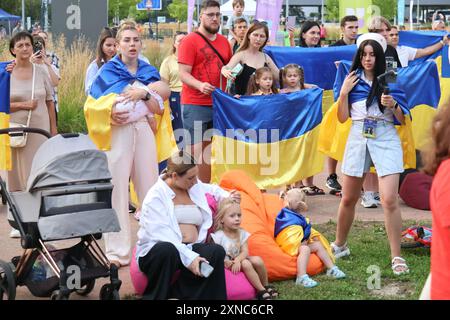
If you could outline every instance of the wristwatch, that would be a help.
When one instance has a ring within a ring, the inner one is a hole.
[[[396,110],[399,106],[398,102],[395,102],[394,106],[394,110]]]
[[[158,103],[161,110],[164,110],[164,104],[163,100],[160,95],[156,92],[152,90],[148,89],[147,88],[147,93],[144,99],[143,100],[147,101],[151,99],[151,97],[155,98],[155,99]]]

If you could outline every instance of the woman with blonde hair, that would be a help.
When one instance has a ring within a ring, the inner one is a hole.
[[[158,164],[155,137],[146,118],[154,114],[163,114],[163,102],[169,95],[169,90],[166,84],[160,80],[160,76],[156,69],[138,58],[142,47],[140,35],[134,26],[125,24],[117,31],[117,38],[118,54],[106,63],[100,70],[90,89],[89,97],[85,105],[85,114],[90,136],[100,149],[106,151],[114,188],[112,196],[112,206],[116,210],[121,228],[119,233],[105,234],[106,255],[110,261],[120,267],[129,264],[131,245],[131,229],[129,220],[128,205],[129,201],[128,188],[130,177],[134,185],[139,202],[142,202],[149,189],[158,180]]]

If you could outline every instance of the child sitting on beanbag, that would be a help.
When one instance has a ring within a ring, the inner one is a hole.
[[[248,280],[257,291],[257,300],[271,300],[278,297],[278,292],[274,287],[268,285],[268,281],[267,272],[263,260],[258,256],[249,256],[248,251],[248,245],[247,241],[250,234],[240,227],[242,214],[241,213],[240,204],[233,199],[223,199],[219,204],[217,214],[214,219],[215,227],[215,232],[210,234],[213,242],[223,247],[226,253],[225,260],[225,268],[230,269],[235,274],[243,270]]]
[[[281,210],[276,219],[274,236],[277,243],[283,251],[292,256],[298,255],[297,262],[297,273],[296,284],[309,288],[315,287],[319,284],[308,276],[306,272],[309,259],[311,253],[316,253],[327,268],[327,275],[336,279],[345,278],[345,273],[340,270],[334,263],[334,258],[328,241],[318,232],[312,228],[308,218],[303,217],[302,212],[306,212],[307,208],[305,201],[305,192],[298,188],[294,188],[289,190],[282,195],[285,207]]]

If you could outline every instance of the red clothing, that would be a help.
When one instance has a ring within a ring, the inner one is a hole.
[[[430,195],[430,203],[433,217],[432,226],[433,235],[432,236],[431,259],[431,272],[432,276],[431,289],[431,299],[442,300],[446,300],[450,299],[450,158],[441,163],[433,180]]]
[[[191,33],[184,38],[179,47],[178,59],[178,63],[192,66],[192,76],[196,79],[202,82],[207,82],[216,87],[220,86],[221,69],[224,65],[217,55],[205,41],[201,36],[195,33]],[[211,95],[206,95],[195,89],[183,83],[181,99],[181,104],[206,105],[212,105],[212,99]],[[224,36],[217,34],[216,40],[209,42],[220,54],[227,65],[232,55],[231,48],[228,41]],[[226,87],[226,78],[222,77],[222,86]]]

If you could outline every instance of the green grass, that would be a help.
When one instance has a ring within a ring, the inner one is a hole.
[[[298,286],[291,280],[273,283],[281,294],[280,299],[293,300],[352,300],[397,299],[418,299],[429,272],[430,256],[429,250],[424,248],[402,249],[402,255],[406,260],[410,269],[410,274],[399,276],[393,274],[390,267],[390,255],[387,237],[383,223],[377,222],[367,222],[355,221],[350,233],[348,241],[351,252],[350,256],[337,260],[337,264],[346,274],[348,278],[341,280],[333,280],[323,274],[312,277],[319,282],[319,286],[309,289]],[[372,265],[378,266],[381,271],[381,283],[380,290],[368,290],[367,281],[372,274],[367,272],[367,268]],[[317,230],[321,232],[330,240],[334,239],[336,225],[333,221],[329,223],[315,226]],[[406,227],[418,224],[423,225],[430,225],[431,222],[404,221],[403,225]]]

